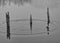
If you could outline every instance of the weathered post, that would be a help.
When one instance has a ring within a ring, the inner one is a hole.
[[[10,40],[10,21],[9,12],[6,12],[6,20],[7,32],[7,40],[9,38]]]
[[[32,15],[30,13],[30,29],[32,35]]]
[[[48,20],[47,23],[49,27],[50,21],[49,10],[49,8],[47,8],[47,18]]]
[[[47,28],[46,26],[48,33],[49,36],[49,27],[50,21],[49,12],[49,8],[47,8]]]

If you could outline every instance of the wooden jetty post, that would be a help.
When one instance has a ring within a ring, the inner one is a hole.
[[[6,20],[7,32],[7,40],[9,38],[10,40],[10,19],[9,12],[6,12]]]
[[[49,36],[49,29],[50,19],[49,12],[49,8],[47,8],[47,28],[46,26],[48,34]]]
[[[30,14],[30,31],[32,35],[32,14]]]

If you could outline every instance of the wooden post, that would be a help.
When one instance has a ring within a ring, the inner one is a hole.
[[[49,12],[49,8],[47,8],[47,28],[46,26],[48,33],[49,36],[49,29],[50,19]]]
[[[7,12],[6,15],[6,20],[7,32],[7,40],[9,38],[10,40],[10,21],[9,12]]]
[[[30,29],[32,35],[32,15],[30,13]]]
[[[47,8],[47,18],[48,20],[47,23],[49,27],[50,21],[49,10],[49,8]]]

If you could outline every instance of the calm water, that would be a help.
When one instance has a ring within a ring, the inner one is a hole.
[[[50,8],[50,17],[51,17],[51,24],[50,24],[50,29],[51,31],[50,31],[50,34],[51,36],[47,36],[47,34],[46,34],[46,22],[45,22],[47,20],[47,15],[46,15],[46,8],[43,9],[38,9],[31,6],[32,5],[26,4],[27,5],[21,6],[21,7],[17,7],[18,6],[13,4],[10,6],[9,5],[6,5],[5,7],[0,7],[0,26],[1,28],[0,28],[0,31],[3,31],[3,33],[0,34],[2,36],[0,37],[1,39],[0,40],[3,40],[3,41],[1,41],[3,43],[5,42],[5,43],[8,43],[9,42],[9,43],[17,43],[18,42],[19,43],[19,42],[22,42],[23,43],[25,42],[28,43],[29,42],[35,43],[38,42],[39,43],[39,42],[43,42],[44,43],[44,42],[47,42],[48,43],[48,42],[58,42],[60,40],[59,36],[60,36],[60,31],[59,31],[60,29],[59,28],[60,28],[60,19],[59,18],[60,18],[60,13],[59,10],[60,8],[58,7],[58,8]],[[11,35],[11,40],[10,41],[7,41],[7,39],[6,39],[6,33],[4,33],[4,32],[6,32],[5,13],[8,11],[10,12],[10,20],[12,21],[10,22],[11,24],[10,24],[11,25],[11,33],[13,33],[13,35]],[[40,19],[40,20],[45,20],[45,21],[33,21],[33,33],[34,35],[20,35],[20,34],[30,34],[29,20],[28,21],[16,21],[17,19],[29,19],[30,14],[32,14],[33,17],[33,19]],[[53,24],[53,23],[55,23]],[[16,35],[16,34],[18,34]],[[45,39],[47,39],[45,40]],[[52,41],[52,40],[54,40]],[[3,41],[5,41],[3,42]],[[55,24],[55,25],[54,25]],[[15,35],[14,34],[15,34]],[[33,41],[32,41],[33,40]],[[41,40],[41,41],[40,40]],[[43,42],[44,41],[44,42]]]

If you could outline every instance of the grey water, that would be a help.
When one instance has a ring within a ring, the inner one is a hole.
[[[50,30],[50,35],[48,36],[46,32],[47,32],[46,27],[47,23],[46,25],[47,21],[46,23],[47,19],[47,12],[46,14],[47,10],[46,9],[48,8],[40,9],[35,8],[28,4],[25,5],[20,7],[16,7],[18,6],[13,4],[10,6],[7,4],[6,6],[2,7],[0,7],[0,42],[3,43],[57,43],[55,42],[59,43],[60,41],[59,42],[60,38],[60,18],[59,20],[60,16],[60,11],[59,13],[60,8],[59,7],[57,8],[50,8],[50,17],[51,21],[50,28],[51,32]],[[5,23],[6,19],[5,17],[7,16],[5,14],[8,10],[10,13],[10,18],[11,22],[10,20],[11,35],[11,40],[7,40],[6,37],[6,21]],[[35,19],[46,20],[44,21],[34,21],[33,19],[33,28],[32,26],[33,31],[32,29],[33,35],[23,35],[26,34],[30,34],[30,25],[29,27],[30,23],[29,25],[30,21],[29,23],[30,15],[31,14],[32,14],[32,18]],[[29,19],[26,21],[18,21],[21,19]]]

